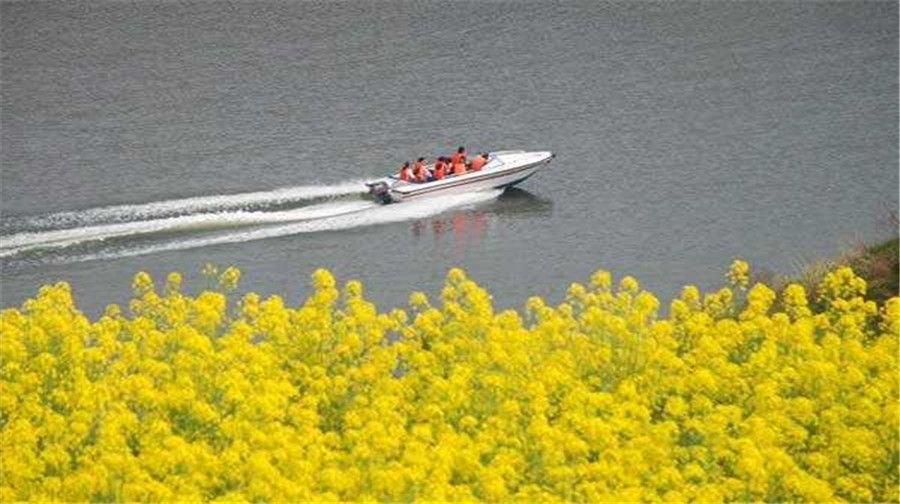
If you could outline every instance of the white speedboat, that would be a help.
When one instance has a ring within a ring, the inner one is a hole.
[[[546,151],[529,152],[517,150],[513,151],[501,151],[489,153],[488,161],[481,170],[460,175],[450,175],[442,179],[425,182],[401,181],[397,175],[393,175],[367,183],[370,195],[384,203],[391,203],[437,195],[478,191],[510,187],[528,178],[555,156],[552,152]],[[429,169],[434,167],[429,165]]]

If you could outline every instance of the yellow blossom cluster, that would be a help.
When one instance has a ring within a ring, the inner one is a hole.
[[[134,278],[134,297],[125,309],[112,305],[94,323],[79,312],[65,283],[47,286],[20,308],[0,311],[0,501],[137,502],[426,502],[898,502],[898,352],[900,301],[895,297],[881,306],[865,299],[866,283],[846,267],[828,274],[818,291],[817,313],[800,285],[789,286],[780,296],[761,283],[745,290],[748,266],[734,265],[729,276],[734,286],[706,294],[690,286],[660,315],[660,301],[630,276],[615,282],[609,272],[597,271],[586,285],[573,284],[557,307],[532,297],[522,311],[494,311],[490,294],[457,269],[450,270],[438,301],[413,292],[407,308],[379,314],[356,280],[339,287],[331,273],[321,269],[312,274],[312,293],[299,307],[288,306],[281,297],[250,293],[229,301],[227,293],[238,283],[239,270],[208,268],[216,286],[193,297],[182,292],[182,276],[173,272],[160,287],[144,272]]]

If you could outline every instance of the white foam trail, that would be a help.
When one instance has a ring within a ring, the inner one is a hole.
[[[29,228],[37,228],[41,229],[67,227],[74,225],[88,225],[106,222],[141,220],[160,217],[209,211],[218,211],[258,205],[268,205],[319,198],[340,196],[364,193],[366,189],[363,180],[353,180],[334,184],[287,187],[268,191],[195,197],[139,204],[131,204],[101,207],[82,210],[66,211],[39,216],[16,218]]]
[[[26,251],[41,248],[60,248],[91,241],[101,241],[109,238],[186,230],[200,230],[298,221],[302,220],[327,218],[377,207],[379,204],[369,201],[341,202],[325,203],[287,211],[257,212],[238,211],[232,212],[206,213],[159,219],[92,226],[51,231],[18,233],[5,238],[0,243],[0,257],[12,256]]]
[[[423,200],[390,205],[379,205],[369,211],[361,212],[283,225],[241,231],[210,237],[188,239],[135,248],[112,251],[83,256],[73,260],[82,261],[119,258],[161,252],[203,247],[221,244],[244,242],[297,234],[338,230],[417,219],[439,214],[453,208],[475,205],[495,199],[504,191],[496,190],[434,197]]]

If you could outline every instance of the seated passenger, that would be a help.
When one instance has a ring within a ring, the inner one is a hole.
[[[419,157],[415,162],[413,166],[413,173],[415,173],[422,170],[426,170],[426,176],[427,174],[427,168],[425,168],[425,158],[423,157]]]
[[[453,165],[459,161],[465,162],[465,148],[461,145],[456,152],[450,157],[450,161]]]
[[[453,173],[457,176],[464,175],[466,172],[466,167],[464,161],[458,157],[458,160],[452,163]]]
[[[480,171],[488,161],[488,153],[481,153],[481,155],[474,157],[470,164],[470,169],[473,171]]]
[[[428,173],[427,169],[423,166],[418,165],[413,168],[413,177],[416,182],[426,182],[428,179]]]
[[[440,157],[435,163],[433,171],[433,176],[435,180],[440,180],[444,179],[445,175],[446,166],[443,157]]]
[[[402,166],[399,171],[399,172],[398,176],[400,180],[408,182],[410,179],[409,167],[409,163],[407,160]]]

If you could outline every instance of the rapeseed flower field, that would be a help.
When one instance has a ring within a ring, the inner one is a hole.
[[[181,275],[173,273],[159,286],[144,272],[134,277],[134,296],[125,307],[111,306],[94,322],[78,311],[67,283],[44,287],[21,307],[0,312],[0,502],[46,502],[426,502],[898,502],[898,346],[900,302],[896,296],[880,306],[866,298],[866,282],[845,266],[828,273],[814,294],[792,284],[779,295],[766,285],[748,283],[749,265],[737,260],[727,275],[730,286],[708,294],[689,286],[662,311],[659,300],[628,275],[616,282],[608,271],[597,271],[586,284],[572,284],[563,303],[553,307],[536,296],[520,311],[494,312],[491,295],[457,268],[449,271],[439,300],[411,293],[408,307],[380,314],[355,280],[339,286],[330,271],[318,270],[312,276],[312,294],[299,306],[253,293],[229,298],[241,275],[237,268],[206,268],[213,285],[194,297],[183,293]]]

